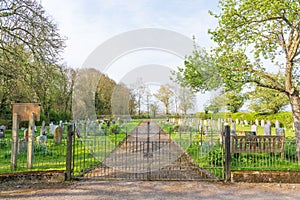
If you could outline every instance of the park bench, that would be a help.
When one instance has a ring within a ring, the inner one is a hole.
[[[284,135],[280,136],[259,136],[248,134],[244,136],[237,136],[231,135],[230,140],[230,149],[231,153],[280,153],[282,158],[284,157],[284,153],[285,137]]]

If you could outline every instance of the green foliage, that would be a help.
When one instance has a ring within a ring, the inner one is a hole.
[[[200,91],[202,92],[220,87],[222,83],[219,75],[217,67],[215,64],[215,59],[210,55],[209,55],[205,49],[202,49],[195,45],[192,55],[188,56],[184,63],[184,67],[180,67],[178,73],[173,72],[173,78],[177,82],[184,87],[189,86],[192,90],[196,92]]]
[[[111,124],[110,130],[110,134],[119,134],[121,130],[122,129],[118,126],[120,125],[114,124],[112,126]]]
[[[279,112],[281,108],[289,104],[289,100],[285,93],[279,92],[275,90],[260,87],[256,87],[254,91],[248,93],[250,102],[249,109],[255,112],[260,113],[271,113],[271,114]]]
[[[270,120],[270,122],[274,125],[277,119],[281,124],[281,126],[282,126],[286,128],[292,128],[293,122],[292,112],[279,112],[275,114],[262,114],[250,112],[245,113],[243,112],[237,112],[239,113],[234,113],[228,114],[228,116],[234,119],[245,120],[254,122],[256,119],[261,120]]]
[[[212,150],[208,152],[208,153],[204,158],[204,159],[209,165],[214,166],[223,166],[223,161],[224,163],[223,156],[223,151],[222,147],[219,142],[213,147],[213,149]]]

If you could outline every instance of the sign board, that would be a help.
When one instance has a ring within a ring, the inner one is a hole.
[[[39,121],[40,119],[40,104],[38,103],[14,103],[12,104],[13,108],[13,113],[17,113],[20,121],[29,121],[29,117],[32,112],[35,114],[35,121]]]

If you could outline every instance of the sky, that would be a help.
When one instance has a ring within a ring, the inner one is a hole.
[[[217,20],[208,14],[209,10],[216,12],[218,11],[217,0],[174,0],[170,1],[154,0],[50,0],[40,0],[46,11],[58,25],[61,35],[66,37],[66,49],[62,55],[63,61],[68,67],[81,68],[94,50],[110,39],[129,31],[150,28],[162,29],[172,31],[185,36],[191,39],[195,36],[197,44],[208,49],[214,45],[208,33],[208,28],[213,29],[217,24]],[[184,59],[170,53],[151,49],[142,50],[136,50],[125,54],[110,62],[109,67],[102,70],[117,82],[122,81],[132,73],[138,73],[136,69],[150,65],[161,66],[164,70],[166,65],[173,70],[183,65]]]

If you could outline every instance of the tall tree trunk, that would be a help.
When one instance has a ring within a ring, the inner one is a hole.
[[[292,112],[294,121],[294,125],[296,141],[296,153],[298,160],[299,163],[300,161],[300,99],[299,92],[296,92],[289,96],[292,109]]]

